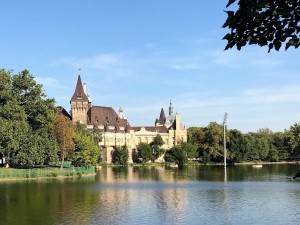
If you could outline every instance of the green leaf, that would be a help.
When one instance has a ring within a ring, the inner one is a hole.
[[[229,0],[226,6],[226,9],[228,7],[235,2],[237,1],[235,0]]]

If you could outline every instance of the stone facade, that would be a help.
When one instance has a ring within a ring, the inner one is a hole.
[[[72,119],[75,122],[79,121],[81,123],[86,125],[88,130],[96,129],[101,131],[102,135],[102,140],[99,144],[103,149],[103,154],[102,158],[104,162],[111,163],[112,157],[112,153],[116,147],[118,147],[126,145],[129,152],[129,162],[132,162],[132,154],[138,144],[142,142],[150,144],[158,134],[162,137],[164,144],[161,148],[169,149],[175,145],[187,141],[187,131],[181,123],[179,114],[173,115],[173,108],[172,103],[170,101],[169,114],[166,118],[163,108],[161,111],[159,119],[156,119],[154,126],[130,126],[129,122],[124,116],[122,106],[119,110],[118,115],[112,107],[96,106],[92,106],[90,98],[82,84],[80,75],[79,74],[75,90],[70,102],[71,107]]]

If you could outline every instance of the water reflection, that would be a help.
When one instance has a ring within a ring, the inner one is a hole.
[[[299,181],[290,180],[299,167],[292,165],[263,165],[262,169],[254,169],[250,166],[229,166],[225,168],[221,166],[200,166],[184,167],[180,169],[175,169],[160,167],[115,167],[103,168],[96,176],[77,179],[29,181],[0,183],[0,200],[1,224],[58,224],[183,224],[240,224],[241,220],[245,224],[277,224],[297,224],[300,220],[300,212],[298,205],[300,197]]]

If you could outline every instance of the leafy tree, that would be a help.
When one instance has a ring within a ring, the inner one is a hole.
[[[47,99],[42,89],[42,85],[36,83],[33,76],[26,70],[14,75],[13,76],[12,71],[7,71],[1,68],[0,73],[0,131],[1,135],[0,140],[0,152],[5,156],[6,160],[11,161],[16,164],[27,165],[42,164],[47,163],[56,158],[57,150],[55,137],[53,131],[53,123],[56,113],[56,109],[54,105],[54,99]]]
[[[290,130],[286,130],[283,132],[278,132],[274,133],[272,140],[272,142],[273,146],[277,149],[278,153],[278,156],[280,160],[286,160],[293,157],[294,153],[293,150],[293,146],[296,146],[293,144],[294,136],[293,138],[293,134]]]
[[[138,154],[138,158],[140,158],[142,163],[145,163],[149,161],[150,159],[151,161],[152,155],[152,150],[150,145],[146,143],[141,142],[141,143],[138,144],[137,148]]]
[[[151,144],[152,146],[155,145],[161,147],[164,143],[164,142],[160,134],[156,134],[158,135],[156,136]]]
[[[13,158],[17,155],[22,148],[22,140],[26,137],[29,132],[30,128],[26,120],[26,114],[23,108],[19,105],[17,101],[9,101],[0,108],[0,150],[5,159],[5,160],[8,165]]]
[[[205,138],[205,135],[206,129],[201,127],[189,127],[187,131],[187,142],[197,146],[199,149],[201,146],[201,144]]]
[[[290,155],[292,158],[296,158],[300,157],[300,124],[298,123],[296,123],[290,127],[290,131],[292,135],[290,140],[291,150]]]
[[[162,155],[164,154],[165,150],[162,148],[161,147],[164,143],[164,142],[160,134],[158,134],[154,139],[152,143],[150,144],[152,149],[152,161],[154,161]]]
[[[90,136],[89,136],[85,134],[77,133],[73,136],[73,140],[75,145],[75,149],[74,153],[70,157],[70,159],[75,166],[87,166],[94,165],[97,163],[99,154],[99,149],[98,145],[94,143]]]
[[[299,0],[229,0],[226,7],[228,7],[235,3],[239,4],[236,11],[225,11],[227,14],[227,18],[222,28],[229,28],[230,32],[225,35],[223,39],[227,40],[226,50],[235,46],[239,50],[247,44],[256,44],[260,46],[268,46],[269,51],[274,48],[278,51],[284,42],[286,51],[291,46],[298,48],[300,44],[299,35],[300,28],[299,25],[300,4]]]
[[[197,147],[197,157],[200,157],[202,161],[202,162],[206,163],[210,161],[210,156],[208,152],[207,151],[207,146],[208,146],[206,142],[205,137],[207,130],[207,128],[199,127],[189,127],[187,131],[187,143],[189,143]]]
[[[56,118],[55,123],[55,133],[57,141],[60,151],[61,167],[63,167],[64,162],[65,158],[66,158],[74,152],[75,146],[73,141],[73,137],[75,133],[75,129],[73,124],[71,120],[62,114],[58,114]]]
[[[229,159],[230,159],[234,162],[239,162],[244,161],[247,159],[246,142],[244,135],[238,130],[236,129],[229,131],[229,137],[230,139],[228,143],[227,144],[227,148],[230,154],[229,155]]]
[[[258,150],[256,145],[257,143],[255,136],[253,134],[249,133],[250,134],[245,135],[245,139],[246,143],[245,148],[246,146],[246,152],[248,153],[246,157],[247,157],[247,160],[251,161],[255,161],[260,159]]]
[[[113,151],[112,160],[113,163],[119,165],[127,165],[128,161],[128,157],[129,157],[127,146],[125,145],[126,146],[118,147]]]
[[[188,159],[188,155],[186,146],[183,142],[179,147],[178,145],[171,148],[170,150],[166,151],[165,157],[165,161],[168,162],[175,163],[180,166],[184,165],[187,161]]]
[[[181,144],[181,148],[187,153],[187,157],[190,159],[193,158],[197,158],[198,156],[197,146],[194,145],[190,143],[184,142],[182,143]]]
[[[100,145],[99,147],[99,142],[101,142],[102,138],[102,134],[99,129],[94,129],[91,131],[87,130],[85,124],[81,124],[78,120],[75,124],[75,129],[76,133],[84,135],[89,137],[94,144],[98,146],[99,152],[97,162],[101,162],[102,160],[101,155],[102,149]]]
[[[223,159],[224,151],[223,146],[224,136],[223,131],[223,127],[215,122],[211,122],[208,126],[206,130],[205,137],[205,142],[203,145],[204,150],[214,159],[218,161],[222,161]],[[228,138],[228,135],[225,136]]]

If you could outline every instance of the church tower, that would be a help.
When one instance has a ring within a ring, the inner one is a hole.
[[[80,74],[78,74],[78,77],[76,87],[73,95],[70,101],[71,106],[72,120],[74,123],[78,121],[83,124],[87,124],[87,113],[90,107],[91,107],[91,103],[88,98],[84,90],[81,80]]]

